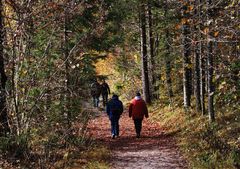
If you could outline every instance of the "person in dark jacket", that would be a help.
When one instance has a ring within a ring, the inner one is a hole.
[[[94,107],[98,107],[99,105],[99,98],[101,94],[101,86],[97,80],[93,80],[95,81],[91,84],[90,88],[91,86],[91,95],[93,99],[93,103]]]
[[[145,101],[141,98],[141,94],[138,92],[137,92],[135,97],[131,101],[129,108],[129,117],[133,119],[135,127],[136,134],[137,138],[139,138],[141,133],[142,127],[142,122],[145,115],[145,118],[148,118],[148,110]]]
[[[107,101],[108,103],[108,94],[110,94],[110,90],[109,86],[105,81],[104,79],[103,82],[101,85],[101,92],[103,100],[103,105],[105,108]]]
[[[111,122],[111,132],[113,140],[114,138],[119,136],[119,120],[121,115],[123,111],[123,106],[122,102],[121,102],[116,94],[114,94],[111,99],[107,104],[106,109],[108,115]]]

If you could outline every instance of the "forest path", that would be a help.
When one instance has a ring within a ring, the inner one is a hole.
[[[105,112],[99,112],[96,118],[91,120],[88,127],[90,133],[94,139],[102,144],[106,145],[111,150],[112,154],[112,159],[109,160],[112,169],[183,169],[187,168],[186,162],[179,152],[172,136],[164,134],[164,131],[160,128],[158,124],[152,123],[148,119],[144,119],[142,132],[140,138],[136,138],[133,121],[128,116],[126,112],[124,112],[120,120],[120,137],[113,139],[111,138],[110,127],[110,122]]]

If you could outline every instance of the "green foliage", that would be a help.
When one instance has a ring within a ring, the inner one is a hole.
[[[29,153],[29,144],[28,142],[30,138],[29,135],[25,134],[20,134],[22,135],[15,136],[11,135],[11,136],[4,137],[0,137],[0,150],[1,154],[9,156],[16,158],[22,158],[28,155]]]
[[[0,140],[0,149],[2,154],[6,153],[7,152],[11,152],[9,151],[10,149],[10,144],[11,146],[10,142],[11,142],[10,138],[6,137],[1,137]]]
[[[114,85],[115,91],[118,95],[118,93],[122,93],[123,85],[124,84],[117,82],[119,83],[115,83]]]
[[[49,133],[47,138],[48,139],[43,141],[43,145],[49,149],[52,150],[60,146],[61,145],[60,142],[61,139],[60,138],[62,137],[61,133]]]
[[[232,150],[231,155],[232,162],[234,165],[235,166],[240,166],[240,150],[236,148]]]

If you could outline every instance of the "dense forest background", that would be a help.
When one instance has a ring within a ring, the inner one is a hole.
[[[117,93],[126,104],[134,95],[136,89],[141,91],[152,112],[151,116],[171,132],[176,134],[183,151],[189,160],[192,167],[232,168],[240,166],[240,44],[240,19],[239,14],[240,0],[234,0],[111,0],[0,0],[0,83],[0,156],[1,164],[14,168],[18,166],[44,168],[54,165],[61,159],[68,158],[72,152],[85,152],[88,147],[95,143],[86,134],[87,123],[93,112],[88,108],[91,103],[89,89],[91,83],[96,77],[100,80],[107,79],[113,92]],[[76,125],[81,126],[76,130]]]

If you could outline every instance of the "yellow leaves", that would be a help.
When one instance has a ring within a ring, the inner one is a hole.
[[[203,32],[205,33],[203,34],[208,34],[209,32],[209,28],[207,26],[206,28],[204,28]]]
[[[66,152],[63,157],[64,160],[67,160],[69,156],[69,152]]]
[[[27,70],[21,70],[20,73],[21,76],[25,76],[28,72]]]
[[[20,90],[23,92],[21,93],[25,93],[26,89],[24,88],[20,88]]]
[[[109,56],[105,59],[98,60],[98,61],[95,65],[97,74],[100,75],[104,75],[106,76],[112,73],[113,73],[114,68],[114,64],[113,61],[114,63],[113,58],[115,57],[111,55],[107,55]]]
[[[139,55],[135,54],[133,56],[136,63],[138,61],[139,57]]]
[[[238,1],[240,0],[232,0],[232,3],[225,7],[225,9],[226,9],[237,6],[240,2]]]
[[[23,75],[26,75],[28,71],[27,70],[23,70]]]
[[[4,20],[5,24],[5,26],[11,28],[11,29],[16,28],[16,21],[17,20],[11,19],[16,17],[14,11],[13,6],[10,4],[6,3],[4,8],[5,10],[5,14],[8,19],[6,19]]]
[[[187,69],[192,69],[193,68],[193,64],[186,64],[184,67]]]
[[[223,89],[226,84],[226,81],[223,81],[219,86],[218,88],[219,90]]]

